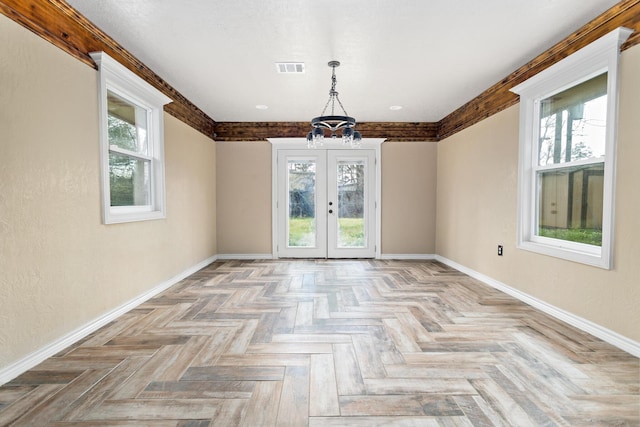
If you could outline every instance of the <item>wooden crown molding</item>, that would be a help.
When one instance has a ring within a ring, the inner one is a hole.
[[[215,122],[185,97],[110,37],[63,0],[41,0],[35,1],[13,0],[0,0],[0,12],[68,53],[89,66],[96,68],[95,64],[89,55],[90,52],[103,51],[166,95],[173,101],[165,106],[164,110],[207,136],[212,137]]]
[[[215,141],[247,141],[264,140],[268,138],[284,138],[297,137],[304,138],[311,129],[310,122],[216,122],[214,137]],[[357,128],[366,138],[384,138],[388,141],[437,141],[438,123],[375,122],[363,122],[357,124]],[[329,136],[328,131],[325,136]]]
[[[599,38],[619,27],[623,26],[634,30],[634,32],[621,47],[622,51],[640,43],[640,0],[623,0],[570,35],[566,38],[515,71],[473,99],[451,113],[439,122],[439,139],[444,139],[470,126],[519,102],[519,96],[509,91],[514,87]]]
[[[171,98],[173,102],[165,106],[165,111],[207,136],[220,141],[247,141],[264,140],[270,137],[304,137],[310,129],[309,122],[216,122],[111,38],[63,0],[43,0],[35,1],[13,0],[0,0],[0,12],[90,66],[96,68],[88,53],[95,51],[103,51]],[[519,98],[510,89],[616,28],[622,26],[633,29],[633,33],[622,47],[622,51],[640,43],[640,0],[623,0],[569,36],[486,90],[436,123],[372,122],[358,123],[358,129],[367,137],[385,138],[389,141],[437,141],[448,137],[519,102]]]

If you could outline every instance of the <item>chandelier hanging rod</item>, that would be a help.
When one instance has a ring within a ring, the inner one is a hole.
[[[337,139],[337,131],[341,130],[342,140],[343,144],[349,144],[354,147],[360,146],[362,137],[360,132],[354,129],[357,123],[355,118],[348,115],[342,103],[339,98],[339,94],[336,90],[337,80],[335,70],[340,64],[340,61],[329,61],[328,66],[332,67],[331,86],[329,93],[329,98],[322,111],[321,115],[312,119],[311,123],[313,130],[308,133],[307,137],[308,147],[313,148],[324,143],[324,129],[330,130],[332,139]],[[344,115],[336,115],[335,108],[336,101]],[[331,105],[331,115],[325,115],[328,106]]]

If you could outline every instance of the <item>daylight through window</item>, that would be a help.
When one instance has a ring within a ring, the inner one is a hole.
[[[165,212],[164,178],[163,105],[171,100],[101,51],[90,55],[99,66],[100,78],[99,92],[100,98],[102,188],[103,220],[105,224],[164,218]]]
[[[520,123],[518,217],[517,244],[519,248],[604,268],[611,268],[611,256],[613,225],[613,201],[614,195],[619,52],[620,46],[632,31],[620,27],[512,89],[520,95]]]

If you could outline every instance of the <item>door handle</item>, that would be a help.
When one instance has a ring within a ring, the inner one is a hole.
[[[328,212],[330,213],[328,214],[332,214],[333,212],[333,211],[331,208]]]

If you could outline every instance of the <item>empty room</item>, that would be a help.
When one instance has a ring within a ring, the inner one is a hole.
[[[640,184],[640,169],[632,163],[640,151],[640,0],[454,0],[375,2],[363,0],[189,0],[0,0],[0,426],[525,426],[640,425]]]

